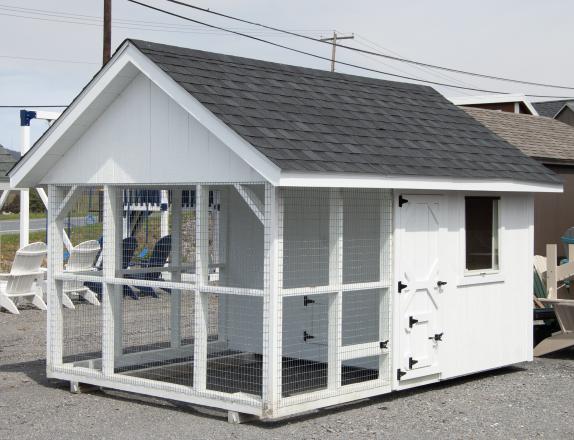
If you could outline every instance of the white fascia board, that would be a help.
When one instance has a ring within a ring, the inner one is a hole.
[[[37,167],[41,160],[55,163],[61,155],[49,154],[52,148],[96,99],[100,94],[124,68],[129,61],[122,57],[128,45],[124,45],[117,50],[112,59],[100,71],[90,83],[55,122],[48,129],[9,173],[11,187],[35,187],[43,176],[43,172],[39,172]],[[52,164],[47,162],[47,167],[51,168]]]
[[[352,174],[354,175],[331,173],[311,173],[283,172],[278,186],[287,187],[325,187],[406,189],[437,190],[468,191],[520,192],[547,192],[558,193],[563,192],[563,186],[559,184],[550,184],[490,179],[464,179],[408,176],[402,177],[379,176]]]
[[[453,97],[448,98],[453,104],[461,106],[468,105],[476,105],[498,103],[508,103],[521,102],[528,108],[532,115],[538,116],[539,114],[526,96],[522,94],[500,94],[496,95],[485,95],[475,96]]]
[[[280,168],[271,161],[229,127],[134,46],[129,40],[118,51],[89,87],[76,100],[73,105],[49,130],[45,139],[40,139],[40,144],[35,146],[29,157],[24,158],[10,174],[12,186],[17,186],[26,179],[26,186],[36,185],[43,175],[33,176],[34,168],[43,157],[50,157],[50,149],[73,123],[89,106],[113,79],[129,63],[146,76],[198,121],[216,137],[273,185],[278,185],[281,172]],[[51,159],[56,160],[60,156],[56,156]]]

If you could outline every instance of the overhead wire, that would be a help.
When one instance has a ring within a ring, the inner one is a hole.
[[[465,74],[483,78],[501,81],[518,83],[526,85],[554,88],[569,90],[574,90],[574,87],[570,86],[556,85],[544,83],[520,80],[504,77],[473,72],[427,63],[409,59],[361,49],[350,46],[344,44],[336,43],[335,46],[349,50],[386,58],[388,59],[425,67],[447,71],[453,73]],[[252,25],[314,41],[332,46],[333,43],[310,37],[291,31],[263,24],[221,13],[177,0],[164,0],[168,2],[197,10],[203,12],[236,21]]]
[[[322,60],[331,61],[331,59],[326,57],[302,50],[271,41],[241,32],[236,31],[204,22],[154,6],[135,0],[126,0],[142,7],[198,24],[201,24],[207,27],[224,31],[240,36],[294,52]],[[482,92],[487,93],[508,94],[504,92],[487,89],[459,86],[441,82],[429,80],[422,80],[405,75],[400,75],[350,63],[341,61],[336,61],[337,64],[371,72],[412,81],[417,81],[438,86]],[[574,98],[551,95],[541,95],[529,94],[526,96],[541,98],[570,99]],[[168,0],[166,1],[177,2],[174,0]]]

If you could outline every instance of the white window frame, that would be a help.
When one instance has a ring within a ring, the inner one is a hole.
[[[459,241],[460,245],[460,260],[459,280],[456,286],[465,286],[494,283],[500,283],[505,281],[502,245],[504,240],[503,213],[504,198],[501,194],[485,193],[477,193],[473,194],[462,194],[460,197]],[[466,265],[466,197],[498,197],[497,218],[498,223],[497,227],[498,255],[498,268],[471,270],[467,270]]]

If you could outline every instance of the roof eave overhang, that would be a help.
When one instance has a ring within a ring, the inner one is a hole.
[[[99,105],[99,114],[93,113],[93,120],[86,120],[81,126],[85,130],[125,88],[134,77],[140,72],[145,75],[191,115],[271,184],[278,185],[281,172],[280,168],[266,157],[216,116],[146,56],[128,39],[118,49],[110,61],[99,72],[58,119],[40,138],[26,155],[9,172],[11,186],[22,188],[37,186],[48,171],[73,143],[61,146],[60,151],[56,148],[71,128],[99,97],[108,95],[109,99]],[[123,80],[110,94],[109,87],[118,77],[123,75]]]
[[[545,183],[483,178],[454,178],[411,176],[383,176],[368,174],[330,173],[312,173],[290,172],[284,171],[281,175],[279,186],[290,187],[320,187],[377,188],[425,190],[470,191],[515,192],[545,192],[558,193],[563,192],[563,185],[559,183]]]

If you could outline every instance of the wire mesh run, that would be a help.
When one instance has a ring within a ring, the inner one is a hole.
[[[282,194],[282,228],[280,234],[283,238],[282,309],[281,405],[287,406],[353,392],[357,386],[384,387],[389,385],[391,380],[389,354],[385,348],[390,338],[390,319],[391,313],[389,293],[391,274],[392,203],[391,192],[380,190],[352,189],[283,189]]]
[[[108,379],[148,389],[160,389],[213,399],[213,403],[230,401],[262,408],[272,396],[278,409],[369,389],[385,389],[391,382],[389,350],[391,306],[392,201],[390,192],[381,190],[317,188],[275,189],[269,185],[240,183],[159,187],[58,187],[52,210],[67,209],[51,232],[62,241],[50,251],[55,260],[55,283],[51,281],[51,295],[61,295],[62,319],[62,359],[67,368],[86,367],[96,369]],[[277,289],[278,303],[270,302],[271,289]],[[278,242],[277,253],[271,251]]]

